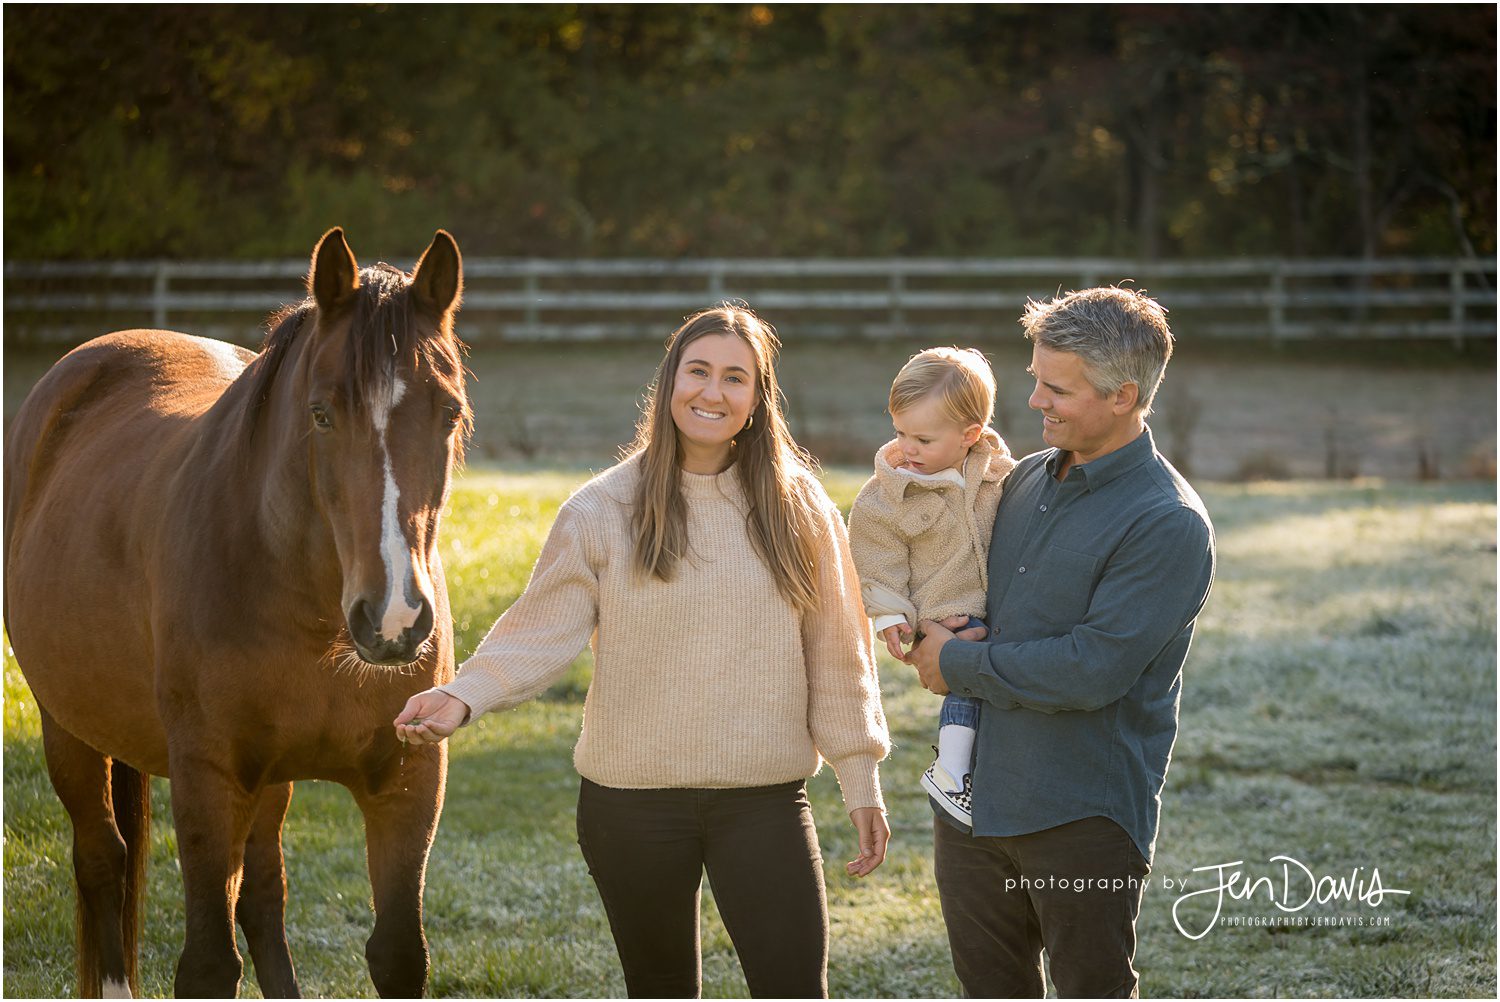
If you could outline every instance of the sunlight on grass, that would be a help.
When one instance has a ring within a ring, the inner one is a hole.
[[[1495,991],[1495,496],[1493,484],[1424,486],[1361,482],[1210,487],[1203,492],[1218,529],[1220,572],[1185,671],[1181,731],[1167,783],[1155,878],[1188,874],[1196,866],[1289,853],[1328,873],[1378,865],[1387,884],[1414,892],[1381,906],[1392,928],[1222,928],[1194,943],[1177,933],[1169,911],[1177,893],[1154,883],[1144,897],[1139,958],[1143,995],[1481,995]],[[573,841],[577,778],[570,761],[592,662],[586,653],[544,699],[481,719],[454,741],[447,803],[430,862],[426,902],[434,996],[614,996],[625,990],[601,906]],[[896,749],[882,770],[895,838],[887,864],[870,880],[854,881],[842,872],[855,847],[830,769],[809,783],[826,861],[831,927],[830,989],[835,996],[885,997],[957,995],[932,876],[929,810],[916,782],[927,762],[938,706],[906,667],[881,656],[882,689]],[[5,991],[10,996],[72,993],[71,835],[45,774],[35,705],[7,646],[5,665]],[[298,783],[285,834],[290,890],[287,927],[303,988],[309,995],[373,995],[361,952],[372,921],[358,812],[346,791],[329,783]],[[456,483],[441,544],[462,658],[523,588],[558,506],[590,473],[470,469]],[[157,780],[143,973],[146,992],[166,995],[184,932],[168,783]],[[743,998],[747,989],[708,888],[704,892],[704,994]],[[824,480],[845,511],[866,474],[833,468]],[[249,970],[242,994],[256,992]]]

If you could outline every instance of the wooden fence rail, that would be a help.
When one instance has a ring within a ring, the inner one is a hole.
[[[578,340],[664,336],[680,316],[723,299],[743,299],[778,325],[784,334],[802,336],[976,338],[1014,334],[1016,318],[1028,300],[1095,285],[1131,283],[1155,296],[1170,310],[1178,337],[1260,338],[1273,341],[1322,338],[1440,338],[1461,346],[1466,338],[1496,338],[1495,260],[1419,258],[1355,259],[1251,259],[1145,262],[1108,259],[874,259],[543,260],[474,258],[467,261],[462,333],[473,344],[510,340]],[[299,296],[307,262],[300,260],[252,261],[13,262],[5,264],[4,311],[7,344],[77,343],[105,330],[136,326],[173,327],[250,344],[258,342],[264,315]]]

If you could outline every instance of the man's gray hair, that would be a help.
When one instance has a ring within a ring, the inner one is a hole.
[[[1083,360],[1089,381],[1101,394],[1112,395],[1126,383],[1135,383],[1139,390],[1137,409],[1147,416],[1173,349],[1173,336],[1166,320],[1166,309],[1142,292],[1115,287],[1103,287],[1071,292],[1047,302],[1029,300],[1020,321],[1027,339],[1047,349],[1077,355]]]

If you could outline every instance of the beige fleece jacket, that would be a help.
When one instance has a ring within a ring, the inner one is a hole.
[[[586,483],[561,507],[524,592],[500,618],[453,682],[441,688],[469,704],[472,715],[513,706],[539,695],[561,676],[591,637],[595,659],[574,766],[587,779],[614,788],[738,788],[776,784],[809,777],[827,760],[835,769],[848,808],[882,807],[877,764],[889,751],[868,621],[863,617],[857,579],[840,513],[811,473],[802,472],[800,485],[813,494],[823,514],[816,566],[821,609],[804,617],[782,597],[747,533],[748,502],[734,467],[714,477],[682,473],[691,554],[668,581],[641,577],[635,570],[629,516],[639,461],[632,457]]]
[[[914,627],[920,620],[960,615],[984,617],[987,585],[987,551],[1005,478],[1016,464],[1003,440],[993,429],[986,428],[963,462],[963,486],[935,476],[919,478],[897,468],[903,457],[894,439],[875,454],[875,472],[856,496],[849,519],[850,544],[861,581],[862,595],[867,614],[873,618],[901,615]]]

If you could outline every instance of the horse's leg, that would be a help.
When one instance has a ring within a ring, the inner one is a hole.
[[[207,742],[190,746],[180,739],[171,749],[172,800],[184,886],[186,932],[173,986],[177,997],[233,997],[237,992],[243,967],[234,932],[234,905],[239,893],[245,848],[253,814],[255,795],[243,789],[226,763],[197,753],[197,747],[213,747]]]
[[[285,934],[286,881],[281,839],[282,824],[292,795],[292,783],[265,787],[257,798],[244,856],[244,878],[234,915],[245,933],[260,988],[265,998],[298,998],[300,994]]]
[[[125,945],[126,926],[134,921],[126,916],[128,857],[127,845],[116,826],[111,795],[110,759],[67,732],[42,708],[40,718],[47,767],[54,788],[71,820],[73,831],[73,860],[75,877],[78,993],[80,997],[130,997],[132,990],[134,964],[127,959]]]
[[[428,854],[441,810],[447,753],[445,744],[408,749],[400,766],[366,788],[351,788],[365,817],[368,861],[377,921],[365,950],[373,984],[380,996],[415,998],[425,995],[430,960],[422,924],[422,898]]]

